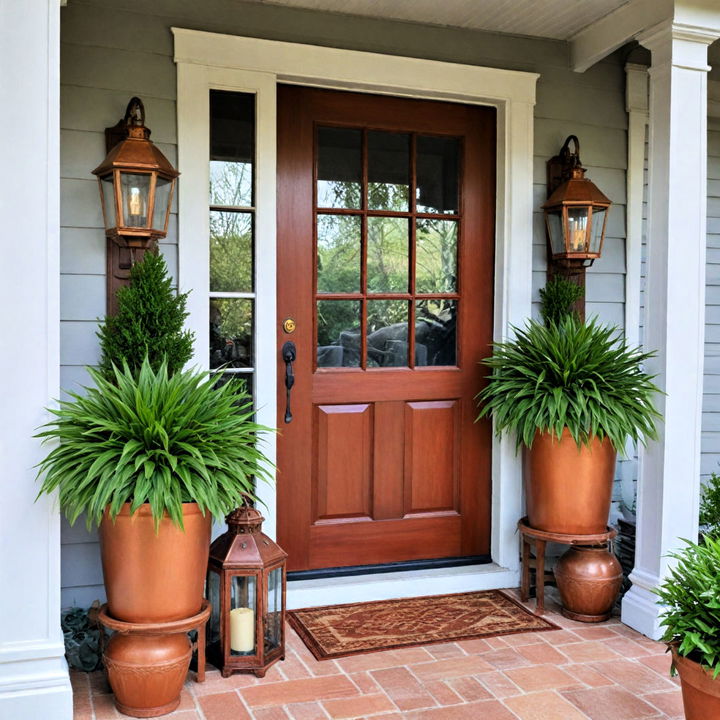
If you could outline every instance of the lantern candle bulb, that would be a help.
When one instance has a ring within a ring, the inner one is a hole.
[[[255,645],[255,622],[254,611],[249,608],[235,608],[230,611],[230,646],[232,651],[239,652],[253,652]]]

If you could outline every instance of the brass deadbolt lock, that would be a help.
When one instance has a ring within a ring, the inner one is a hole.
[[[289,334],[294,332],[296,328],[296,324],[295,320],[291,318],[286,318],[283,323],[283,329],[285,333]]]

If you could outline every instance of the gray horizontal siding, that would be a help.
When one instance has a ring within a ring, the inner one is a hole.
[[[545,282],[545,230],[539,205],[545,200],[545,162],[572,132],[580,137],[587,173],[613,201],[604,256],[588,273],[587,311],[622,327],[624,314],[626,121],[624,106],[624,71],[618,54],[580,75],[570,70],[566,43],[395,22],[389,22],[230,0],[113,0],[74,0],[62,9],[61,83],[62,177],[61,290],[61,380],[65,390],[76,390],[88,380],[84,365],[97,363],[96,319],[104,313],[105,244],[97,187],[91,171],[104,157],[103,129],[118,122],[131,95],[142,96],[152,137],[171,161],[176,163],[176,83],[171,26],[464,63],[540,72],[535,113],[535,147],[534,172],[536,213],[533,239],[535,313],[537,309],[537,291]],[[96,536],[63,526],[63,604],[88,604],[103,594]],[[173,214],[167,241],[161,246],[173,275],[177,272],[177,215]]]

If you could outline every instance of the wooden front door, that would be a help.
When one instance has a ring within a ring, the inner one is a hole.
[[[483,370],[477,362],[488,353],[492,336],[495,191],[495,111],[487,108],[284,86],[278,96],[278,428],[278,541],[288,552],[291,571],[489,554],[491,468],[489,423],[475,424],[475,396],[482,384]],[[280,349],[288,340],[295,344],[294,381],[290,399],[291,422],[286,422],[285,370]],[[293,333],[282,328],[287,318],[295,322]]]

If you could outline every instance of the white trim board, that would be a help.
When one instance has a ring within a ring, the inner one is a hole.
[[[494,335],[498,339],[508,337],[512,325],[520,325],[531,315],[533,204],[533,111],[538,74],[226,35],[173,28],[178,76],[178,155],[181,174],[179,197],[179,283],[182,290],[193,289],[188,305],[190,326],[197,334],[197,347],[203,349],[195,359],[198,365],[207,368],[207,337],[208,229],[207,204],[209,141],[208,92],[211,87],[256,93],[257,99],[257,249],[256,396],[259,422],[275,426],[277,348],[275,306],[275,214],[276,84],[283,83],[491,106],[497,108],[497,182]],[[506,587],[518,584],[519,559],[516,523],[521,514],[522,478],[520,458],[515,452],[513,438],[494,439],[492,453],[492,516],[491,557],[499,569],[492,573],[473,572],[483,575],[482,587]],[[331,587],[355,588],[357,592],[342,592],[345,600],[368,599],[361,589],[369,581],[379,590],[383,580],[364,575],[349,582],[334,580]],[[269,531],[274,532],[275,488],[263,488],[262,497],[269,510]],[[407,583],[406,590],[413,595],[429,591],[420,583]],[[271,454],[275,454],[275,439],[269,438]]]

